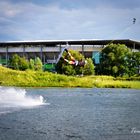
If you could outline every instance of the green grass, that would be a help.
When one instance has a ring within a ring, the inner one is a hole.
[[[118,78],[118,79],[111,76],[92,76],[78,77],[55,74],[47,72],[40,72],[28,70],[26,71],[19,71],[10,69],[0,66],[0,85],[3,86],[8,86],[27,87],[83,87],[90,88],[94,87],[103,88],[133,88],[140,89],[140,78],[135,78],[133,77],[132,81],[130,78],[126,79],[122,78],[124,79]]]

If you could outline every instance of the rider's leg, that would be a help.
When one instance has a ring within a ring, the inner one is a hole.
[[[64,59],[67,63],[72,64],[74,65],[75,63],[75,61],[70,61],[66,59]]]

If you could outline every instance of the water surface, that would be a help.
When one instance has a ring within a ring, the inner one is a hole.
[[[23,90],[25,89],[5,88],[0,88],[0,140],[95,140],[140,140],[140,90],[128,89],[99,89],[75,88],[71,89],[67,88],[29,89]],[[14,98],[10,95],[13,94]]]

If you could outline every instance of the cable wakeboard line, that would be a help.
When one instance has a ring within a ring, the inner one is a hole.
[[[69,46],[68,42],[66,42],[66,46],[65,47],[61,47],[61,51],[56,61],[56,65],[58,63],[62,56],[64,51],[65,51],[65,48],[66,50]]]
[[[68,50],[69,46],[68,42],[66,42],[66,46],[62,48],[61,46],[61,51],[56,61],[56,65],[60,60],[63,60],[69,64],[72,65],[76,66],[80,66],[80,67],[84,66],[87,62],[86,60],[80,60],[80,61],[75,59],[72,55]],[[70,58],[70,60],[67,59],[63,57],[64,50],[66,52]]]
[[[62,57],[64,51],[67,50],[66,52],[70,55],[72,59],[71,60],[71,61],[64,59],[64,60],[70,64],[73,64],[78,65],[77,59],[76,61],[74,57],[74,60],[73,58],[70,53],[69,53],[67,49],[69,48],[69,46],[68,42],[66,42],[66,46],[65,47],[61,49],[61,52],[58,57],[56,61],[56,65]],[[123,33],[129,30],[136,22],[136,18],[133,18],[132,24],[131,24],[125,28],[125,29],[118,33],[117,34],[116,36],[119,36]],[[98,53],[96,53],[94,57],[96,57],[96,55],[97,55],[101,52],[107,47],[105,45],[105,47],[101,49]],[[116,40],[114,39],[112,40],[108,43],[108,45],[111,44]],[[83,63],[84,65],[84,62]]]
[[[136,22],[136,18],[133,18],[132,24],[131,24],[127,27],[121,32],[116,35],[117,36],[119,36],[123,33],[129,30]],[[96,57],[96,55],[97,55],[101,52],[107,47],[105,45],[105,47],[100,50],[102,51],[100,51],[97,53],[96,53],[94,57]],[[111,40],[108,44],[108,45],[112,44],[115,40],[114,38],[113,40]]]

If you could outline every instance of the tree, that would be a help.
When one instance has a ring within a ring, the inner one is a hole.
[[[29,68],[29,63],[26,59],[25,57],[20,57],[19,60],[19,70],[23,70],[23,71]]]
[[[28,69],[29,65],[28,62],[25,57],[22,57],[18,56],[20,55],[14,54],[10,62],[10,66],[14,69],[19,70],[24,70]]]
[[[122,44],[110,44],[108,45],[102,50],[101,55],[101,62],[99,66],[100,74],[111,75],[117,77],[115,76],[120,76],[127,75],[128,73],[129,65],[130,65],[129,61],[132,55],[132,51],[126,46]]]
[[[131,75],[139,74],[140,70],[139,72],[140,68],[140,52],[132,52],[132,54],[129,58],[129,64],[128,69],[128,73],[131,77]]]
[[[133,61],[135,65],[134,66],[136,70],[136,72],[140,74],[140,52],[133,52]]]
[[[34,70],[35,68],[35,63],[33,59],[30,59],[29,62],[29,69]]]
[[[94,66],[91,59],[85,59],[87,60],[87,64],[83,67],[72,65],[69,64],[63,60],[60,60],[56,66],[56,71],[59,73],[69,75],[82,75],[82,74],[86,75],[90,75],[94,73]],[[70,52],[75,59],[79,61],[81,60],[85,60],[84,56],[80,53],[76,51],[72,50],[70,50]],[[70,59],[69,54],[68,56],[66,52],[64,52],[63,57],[64,57],[69,60]]]
[[[42,65],[43,67],[42,62],[38,56],[35,60],[34,66],[35,64],[35,70],[38,71],[42,71]]]
[[[94,73],[94,67],[93,62],[91,58],[87,58],[86,61],[87,61],[87,65],[86,63],[83,70],[83,74],[86,75],[93,75]]]
[[[16,54],[14,54],[11,59],[10,64],[11,67],[16,70],[19,70],[19,61],[20,57]]]
[[[76,73],[76,72],[72,65],[64,65],[62,66],[63,72],[63,74],[68,75],[75,75]]]

